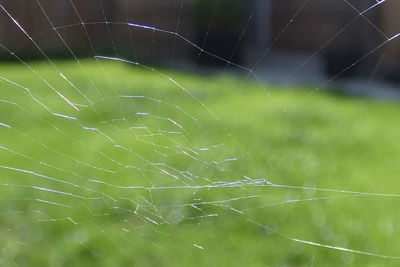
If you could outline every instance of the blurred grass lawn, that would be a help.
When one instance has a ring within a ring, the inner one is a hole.
[[[182,85],[184,89],[156,71],[101,60],[101,67],[94,61],[82,62],[82,69],[74,62],[57,62],[58,68],[94,103],[75,111],[43,83],[44,79],[67,97],[85,102],[84,98],[61,78],[48,63],[32,63],[36,75],[22,65],[6,63],[0,66],[2,79],[0,95],[0,122],[13,128],[0,127],[0,188],[1,200],[0,221],[1,265],[6,266],[315,266],[355,265],[360,266],[398,266],[400,261],[308,245],[291,240],[297,239],[385,255],[400,256],[398,197],[342,192],[347,191],[399,194],[400,108],[399,104],[340,96],[308,89],[274,90],[227,75],[200,76],[162,71]],[[267,185],[188,189],[192,186],[211,184],[218,181],[232,182],[243,181],[243,175],[256,179],[265,178],[272,184],[338,190],[334,192],[296,189]],[[162,162],[181,170],[187,170],[207,179],[181,181],[161,175],[157,166],[149,166],[149,162]],[[121,186],[188,186],[182,189],[168,190],[123,189],[89,181],[90,179]],[[189,147],[208,147],[209,150],[193,159],[177,152]],[[82,130],[82,126],[97,128],[126,149],[116,148],[114,143],[95,131]],[[76,117],[80,122],[53,115],[40,106],[39,101],[56,113]],[[154,133],[159,129],[167,129],[163,134],[148,136],[139,132],[144,125]],[[104,196],[99,201],[87,198],[99,195],[84,188],[96,190],[114,198],[115,202]],[[200,200],[204,202],[230,200],[217,204],[199,204],[200,211],[189,204]],[[147,98],[124,99],[124,95],[146,96]],[[61,194],[42,190],[44,187],[71,194]],[[182,129],[170,122],[168,117],[181,124]],[[127,165],[140,166],[138,170],[126,167]],[[17,171],[9,168],[28,170],[32,173]],[[167,132],[182,131],[177,136]],[[97,166],[113,172],[97,169],[92,166]],[[232,162],[223,159],[238,158]],[[141,209],[135,213],[138,202]],[[83,195],[88,199],[74,198]],[[20,86],[31,89],[29,93]],[[52,180],[42,176],[57,178]]]

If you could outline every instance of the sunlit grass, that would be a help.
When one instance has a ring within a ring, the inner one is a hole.
[[[400,149],[400,107],[396,104],[344,97],[308,89],[275,90],[229,75],[197,76],[162,70],[158,71],[100,60],[101,66],[94,61],[82,62],[84,71],[74,62],[57,62],[57,66],[73,86],[64,80],[48,63],[33,63],[36,74],[19,64],[3,64],[0,68],[1,82],[0,101],[0,122],[12,128],[0,127],[0,174],[1,192],[0,241],[3,245],[0,263],[7,265],[66,266],[220,266],[313,265],[318,266],[352,264],[361,266],[398,265],[398,261],[298,243],[295,239],[382,255],[399,256],[398,196],[376,195],[372,193],[398,194],[400,166],[397,161]],[[185,178],[176,174],[176,170],[185,170],[198,176]],[[56,91],[77,104],[78,111],[57,95]],[[188,148],[199,148],[198,155]]]

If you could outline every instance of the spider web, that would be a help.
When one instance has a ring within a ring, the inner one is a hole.
[[[238,62],[237,55],[242,46],[253,44],[254,24],[266,2],[259,0],[251,3],[240,26],[234,32],[235,41],[226,56],[207,48],[219,23],[220,11],[226,0],[213,2],[200,38],[192,35],[193,2],[189,1],[116,1],[114,5],[107,1],[80,2],[71,0],[60,1],[58,5],[74,15],[66,19],[50,1],[1,1],[3,37],[8,29],[13,29],[15,41],[1,37],[0,47],[9,62],[2,64],[0,102],[0,182],[1,198],[0,219],[3,248],[0,261],[3,265],[87,264],[96,260],[103,265],[186,265],[313,264],[318,261],[345,264],[369,262],[395,265],[400,257],[395,247],[388,247],[398,236],[395,209],[398,197],[390,179],[378,177],[371,183],[368,171],[375,175],[375,168],[353,171],[355,177],[345,177],[335,181],[342,173],[336,169],[353,169],[336,158],[363,154],[361,139],[370,144],[375,136],[363,136],[362,127],[374,127],[363,121],[360,109],[351,109],[355,117],[331,116],[329,108],[313,111],[307,107],[319,100],[314,96],[354,68],[381,54],[398,40],[399,32],[385,33],[372,17],[392,1],[367,1],[362,4],[345,0],[340,3],[349,12],[314,50],[281,75],[275,85],[265,85],[263,63],[274,57],[273,49],[303,28],[299,18],[310,16],[313,5],[323,5],[324,1],[302,1],[280,19],[279,31],[269,40],[264,40],[247,62]],[[317,58],[337,42],[347,48],[346,36],[356,24],[363,24],[368,35],[379,35],[379,40],[329,77],[324,77],[292,103],[276,87],[283,87]],[[314,116],[316,125],[320,120],[343,121],[344,128],[354,124],[347,139],[339,140],[304,127],[301,116]],[[396,117],[385,113],[387,123],[378,124],[388,131],[395,131]],[[333,139],[342,150],[339,156],[324,152]],[[33,27],[20,10],[31,9],[38,26]],[[61,60],[56,54],[62,48],[71,60]],[[351,154],[352,145],[358,142],[359,154]],[[248,98],[248,94],[256,94],[260,103]],[[376,157],[389,156],[377,148]],[[210,62],[218,67],[204,67],[203,62]],[[377,66],[366,64],[372,74]],[[268,257],[257,252],[261,246]],[[327,7],[319,15],[330,14]],[[181,60],[192,54],[192,61]],[[313,38],[305,33],[301,38]],[[24,54],[27,48],[34,53]],[[319,118],[314,112],[322,112]]]

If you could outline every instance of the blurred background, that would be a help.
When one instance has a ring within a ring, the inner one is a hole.
[[[399,206],[400,170],[400,107],[396,101],[376,101],[375,97],[400,101],[400,0],[390,0],[37,0],[0,0],[0,266],[344,266],[399,266],[400,213],[396,212]],[[348,93],[367,95],[374,98],[351,97]]]
[[[71,51],[76,55],[85,57],[101,54],[117,55],[157,64],[184,66],[188,63],[195,62],[201,65],[226,65],[227,62],[200,52],[193,45],[174,35],[128,26],[126,22],[152,26],[159,29],[176,33],[188,39],[199,47],[217,56],[250,69],[257,68],[261,76],[276,82],[289,80],[311,82],[326,80],[340,73],[340,78],[348,78],[399,83],[400,38],[396,38],[388,43],[384,43],[399,32],[400,22],[397,13],[400,8],[398,1],[366,1],[348,0],[344,1],[314,0],[301,1],[287,0],[252,0],[248,1],[236,0],[192,0],[188,1],[174,0],[128,1],[124,0],[106,1],[93,0],[81,1],[66,0],[58,1],[44,0],[38,1],[16,0],[1,0],[0,2],[9,13],[2,12],[0,16],[0,41],[9,51],[2,49],[1,53],[3,60],[15,60],[10,51],[25,59],[31,59],[43,57],[36,47],[12,21],[9,15],[16,19],[49,57],[71,57]],[[58,34],[62,35],[69,48],[59,39]],[[361,58],[364,58],[354,66],[351,65]]]

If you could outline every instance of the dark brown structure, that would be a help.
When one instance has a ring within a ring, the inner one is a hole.
[[[201,46],[203,41],[196,37],[193,18],[193,0],[141,0],[137,1],[125,0],[0,0],[0,43],[3,47],[0,51],[3,58],[14,58],[10,52],[29,58],[44,58],[40,50],[51,56],[59,55],[64,56],[123,55],[131,59],[138,58],[145,60],[163,59],[169,60],[173,57],[190,58],[193,54],[193,45],[180,39],[176,35],[135,27],[128,26],[127,22],[146,25],[181,34]],[[400,61],[400,38],[394,38],[400,31],[400,20],[397,13],[400,8],[399,1],[351,1],[311,0],[307,1],[285,0],[260,0],[258,9],[267,9],[263,12],[250,13],[255,1],[248,1],[249,8],[245,16],[252,19],[243,22],[237,30],[238,35],[233,38],[243,37],[241,44],[245,43],[248,50],[247,54],[252,54],[253,45],[267,47],[272,44],[272,49],[300,51],[311,54],[316,53],[327,58],[328,72],[336,73],[386,42],[381,48],[362,61],[369,64],[359,63],[356,72],[366,75],[372,71],[370,62],[379,62],[385,73],[396,68]],[[212,14],[203,14],[211,26],[208,36],[225,38],[216,29]],[[247,22],[246,35],[240,35]]]
[[[0,44],[4,46],[3,57],[11,57],[10,51],[22,56],[27,55],[31,58],[36,56],[43,57],[39,49],[50,55],[72,56],[70,54],[92,56],[96,54],[111,53],[115,55],[122,54],[132,55],[136,53],[145,58],[154,53],[161,57],[172,52],[167,49],[175,39],[175,36],[158,33],[149,30],[127,26],[128,22],[154,26],[176,32],[181,11],[180,1],[166,1],[156,0],[152,1],[108,0],[87,0],[83,1],[71,0],[1,0],[0,21]]]
[[[279,49],[296,50],[311,54],[316,53],[325,56],[329,73],[333,74],[338,73],[350,66],[359,59],[364,58],[358,64],[350,69],[347,73],[353,73],[365,76],[371,75],[371,72],[377,71],[377,64],[383,76],[395,70],[400,61],[400,38],[396,37],[400,30],[400,18],[398,14],[400,7],[400,1],[357,1],[351,0],[341,1],[319,0],[300,1],[288,0],[271,0],[271,39],[280,36],[274,46]]]

